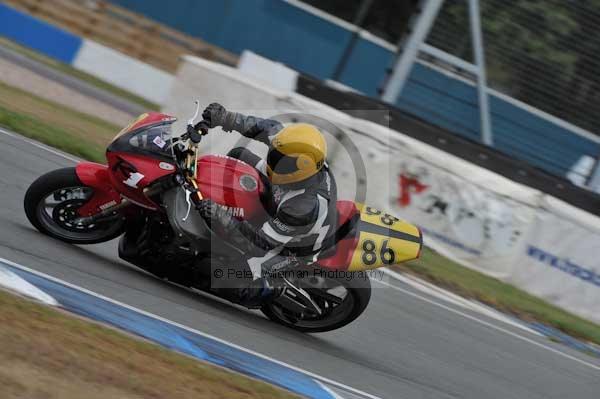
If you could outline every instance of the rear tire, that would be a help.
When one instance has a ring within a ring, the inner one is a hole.
[[[93,192],[92,188],[85,186],[78,177],[74,167],[55,170],[40,177],[31,184],[24,197],[24,207],[27,218],[34,227],[41,232],[52,237],[68,243],[79,244],[94,244],[109,241],[121,235],[124,230],[124,219],[118,219],[102,224],[92,225],[88,228],[79,227],[75,225],[68,226],[69,220],[62,215],[71,214],[87,200]],[[55,197],[63,192],[68,194],[68,190],[79,193],[86,193],[87,197],[83,198],[68,198],[61,202],[45,206],[45,201],[52,196],[54,201],[59,201]],[[54,212],[50,215],[46,209],[51,210],[57,207],[62,207],[58,213]]]
[[[284,315],[277,307],[276,301],[268,303],[262,306],[261,310],[269,319],[273,321],[301,332],[312,333],[326,332],[338,329],[350,323],[359,317],[364,311],[370,302],[371,292],[371,285],[369,277],[359,278],[355,272],[351,278],[330,278],[330,280],[344,287],[347,293],[344,301],[350,301],[351,308],[346,311],[341,319],[332,317],[331,319],[326,318],[318,319],[313,321],[301,320],[294,321]]]

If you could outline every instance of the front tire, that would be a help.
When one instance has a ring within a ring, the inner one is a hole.
[[[121,235],[124,230],[124,220],[120,218],[87,226],[79,225],[71,222],[78,216],[76,212],[78,208],[90,199],[93,194],[93,189],[82,183],[78,177],[74,167],[55,170],[43,175],[31,184],[24,197],[24,207],[27,218],[36,229],[45,234],[68,243],[79,244],[94,244],[109,241]]]
[[[307,281],[295,282],[310,293],[312,299],[323,304],[337,296],[342,300],[322,316],[311,316],[294,314],[281,307],[276,300],[263,305],[261,310],[269,319],[273,321],[301,332],[310,333],[326,332],[338,329],[352,322],[362,314],[368,305],[371,297],[371,285],[368,277],[354,273],[341,277],[326,278],[326,282],[321,282],[322,288],[314,288],[314,283]],[[339,293],[343,286],[344,295]],[[315,277],[308,277],[311,281]]]

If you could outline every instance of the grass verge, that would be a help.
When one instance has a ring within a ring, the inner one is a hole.
[[[270,385],[184,356],[109,328],[24,299],[6,292],[0,291],[0,389],[0,395],[3,399],[22,398],[86,398],[90,399],[121,398],[246,398],[296,398],[292,394]]]
[[[6,128],[49,145],[89,160],[100,162],[105,162],[104,152],[107,145],[110,141],[121,128],[89,115],[75,111],[59,104],[41,98],[19,89],[0,82],[0,125]]]
[[[160,109],[159,105],[109,83],[72,67],[59,61],[53,59],[16,43],[5,38],[0,38],[0,45],[10,49],[31,59],[39,62],[55,70],[66,74],[88,83],[98,88],[113,94],[124,99],[137,104],[150,111]]]
[[[429,249],[425,249],[420,260],[394,266],[395,270],[409,273],[467,298],[475,299],[499,310],[516,316],[527,321],[538,321],[558,329],[569,335],[589,341],[600,344],[600,326],[550,304],[515,287],[458,264]]]

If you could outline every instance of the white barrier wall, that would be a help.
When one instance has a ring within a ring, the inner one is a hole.
[[[244,50],[238,61],[237,69],[242,73],[264,82],[267,86],[290,92],[296,91],[296,85],[298,76],[298,72],[288,67],[281,63],[275,62],[263,57],[248,50]]]
[[[170,92],[174,76],[159,69],[95,42],[84,39],[77,55],[72,64],[74,67],[148,100],[162,105]]]
[[[366,188],[366,203],[387,210],[422,227],[426,244],[462,264],[515,285],[550,302],[589,319],[600,322],[600,312],[595,310],[600,304],[600,219],[531,188],[519,184],[423,143],[374,123],[357,119],[295,93],[267,88],[264,83],[231,68],[193,57],[185,57],[166,105],[166,111],[185,119],[192,113],[194,99],[198,98],[203,105],[216,101],[230,109],[265,117],[287,112],[304,112],[323,117],[342,129],[358,149],[359,154],[348,154],[333,135],[329,135],[331,165],[337,180],[341,199],[353,197],[357,189],[355,167],[360,160],[365,164],[368,180],[358,183],[360,189]],[[225,153],[241,138],[238,134],[215,134],[209,136],[211,145],[206,151]],[[252,148],[264,153],[265,147],[254,143]],[[178,126],[183,131],[184,122]]]

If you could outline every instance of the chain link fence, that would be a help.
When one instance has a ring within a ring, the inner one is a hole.
[[[600,0],[480,0],[483,34],[489,86],[494,89],[594,133],[600,135],[600,37],[597,33],[600,22]],[[472,62],[473,53],[469,29],[468,0],[446,0],[426,43],[466,60]],[[405,31],[406,24],[418,0],[373,0],[362,28],[395,45]],[[304,0],[302,1],[347,21],[352,22],[363,0]]]
[[[417,5],[419,0],[307,0],[302,0],[302,2],[324,11],[332,15],[351,23],[355,22],[361,6],[365,3],[369,4],[366,15],[361,27],[377,37],[381,38],[393,44],[397,43],[405,31],[408,22]]]
[[[488,79],[488,85],[492,88],[592,132],[600,135],[600,36],[597,32],[600,21],[600,0],[480,0],[482,24]],[[472,63],[473,53],[469,31],[468,5],[466,0],[446,0],[444,5],[427,39],[427,43]]]

